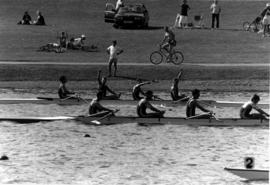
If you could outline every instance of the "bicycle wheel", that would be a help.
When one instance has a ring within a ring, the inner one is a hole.
[[[245,31],[249,31],[250,27],[250,23],[248,22],[244,22],[243,24],[243,28]]]
[[[176,65],[180,65],[182,62],[183,64],[184,58],[183,54],[179,51],[177,51],[173,53],[172,58],[172,63],[174,63]]]
[[[156,65],[160,64],[161,63],[163,59],[163,55],[158,51],[155,51],[151,53],[150,58],[150,62]]]

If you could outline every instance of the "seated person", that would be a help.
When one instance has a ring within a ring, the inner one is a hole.
[[[59,44],[61,48],[66,48],[67,46],[67,34],[64,32],[62,32],[60,37],[59,38]]]
[[[81,35],[81,37],[74,39],[75,38],[71,38],[69,43],[68,44],[68,48],[73,49],[82,49],[84,46],[84,40],[86,39],[85,35]]]
[[[201,105],[200,104],[198,100],[200,96],[200,90],[196,89],[195,88],[192,92],[192,98],[189,99],[186,106],[186,114],[187,118],[192,117],[196,118],[197,119],[208,119],[212,117],[213,112],[205,108]],[[210,114],[196,115],[196,108],[199,108],[201,111],[209,113]]]
[[[102,92],[98,92],[97,95],[97,97],[92,100],[89,107],[89,115],[100,113],[104,111],[108,111],[103,113],[105,114],[101,114],[98,116],[103,116],[107,114],[109,113],[107,112],[112,112],[114,111],[105,107],[100,104],[100,100],[102,99]]]
[[[268,114],[258,107],[257,105],[260,100],[260,97],[256,94],[252,97],[251,101],[247,102],[241,107],[240,112],[240,118],[245,119],[269,119],[266,117],[269,117],[269,114]],[[253,109],[260,113],[251,113],[251,112]]]
[[[151,104],[149,101],[152,100],[153,96],[153,92],[152,91],[148,91],[144,94],[146,95],[145,98],[141,99],[138,104],[137,107],[137,114],[139,117],[146,118],[159,118],[164,117],[164,115],[165,111],[163,111],[159,110],[152,105]],[[149,113],[146,112],[147,108],[155,112]]]
[[[182,101],[187,101],[189,98],[184,94],[180,94],[179,96],[179,90],[178,86],[180,79],[182,75],[182,70],[181,70],[177,77],[178,78],[175,78],[171,87],[171,94],[170,92],[172,100],[175,101],[179,100]]]
[[[148,84],[152,84],[151,83],[150,81],[144,82],[143,83],[140,79],[138,82],[140,82],[134,86],[132,92],[133,100],[139,100],[143,98],[143,97],[140,96],[140,94],[144,96],[145,96],[145,94],[141,88],[141,86]]]
[[[28,13],[27,11],[26,11],[23,16],[22,20],[17,23],[19,24],[30,25],[31,23],[31,17]]]
[[[75,98],[74,96],[70,96],[76,94],[73,92],[68,91],[66,87],[67,79],[65,76],[62,76],[59,78],[60,84],[58,91],[59,98],[62,99]]]
[[[38,14],[37,19],[38,20],[34,21],[34,23],[32,24],[37,25],[46,25],[45,22],[45,20],[40,11],[37,11],[37,16]]]

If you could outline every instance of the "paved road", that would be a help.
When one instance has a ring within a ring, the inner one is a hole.
[[[80,62],[76,63],[66,62],[59,62],[51,61],[53,62],[37,61],[26,61],[0,61],[0,66],[1,64],[10,65],[108,65],[108,63],[98,63]],[[228,66],[255,66],[253,67],[264,66],[269,67],[270,65],[270,64],[262,63],[251,63],[253,64],[247,63],[239,63],[235,64],[229,63],[224,64],[206,63],[184,63],[181,65],[186,65],[205,66]],[[149,63],[123,63],[119,62],[118,65],[128,66],[132,65],[133,66],[153,66],[153,64]],[[159,65],[171,65],[173,64],[169,64],[163,63]]]

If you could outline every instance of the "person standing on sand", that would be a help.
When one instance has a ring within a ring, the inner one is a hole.
[[[146,97],[140,100],[137,106],[137,114],[139,117],[146,118],[159,118],[164,117],[164,115],[165,111],[162,111],[158,109],[151,105],[151,103],[149,101],[153,99],[153,93],[152,91],[148,91],[145,93]],[[147,108],[155,112],[149,113],[146,112]]]
[[[192,90],[192,96],[187,103],[186,108],[186,114],[187,118],[192,117],[196,117],[196,119],[208,119],[212,117],[213,112],[205,108],[201,105],[200,104],[198,100],[200,96],[200,90],[196,89]],[[196,115],[196,108],[198,108],[204,112],[205,112],[208,114]]]
[[[174,27],[182,28],[187,26],[188,24],[188,10],[190,10],[190,8],[188,4],[187,5],[187,0],[183,0],[183,4],[181,6],[181,10],[180,14],[177,14],[177,15]]]
[[[210,8],[212,16],[212,29],[214,29],[215,25],[215,20],[216,22],[216,28],[219,28],[219,21],[221,9],[220,5],[219,5],[217,0],[214,0],[213,4],[210,6]]]
[[[106,49],[108,50],[106,50],[109,55],[109,77],[111,77],[111,68],[114,63],[114,76],[116,76],[117,68],[118,55],[119,55],[124,51],[117,46],[117,41],[115,40],[111,43],[113,44]]]
[[[258,102],[260,101],[260,97],[256,94],[251,98],[251,101],[247,102],[241,107],[240,112],[240,118],[243,119],[264,119],[268,120],[269,119],[265,117],[269,117],[269,114],[265,112],[257,106]],[[251,112],[253,109],[260,113],[252,113],[251,115]]]

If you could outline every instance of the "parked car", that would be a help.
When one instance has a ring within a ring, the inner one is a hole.
[[[114,23],[114,27],[118,28],[119,27],[129,26],[144,27],[148,27],[149,21],[149,14],[144,4],[130,4],[123,6],[125,7],[120,7],[117,13],[112,4],[108,4],[106,5],[105,16],[105,22],[112,22]]]

